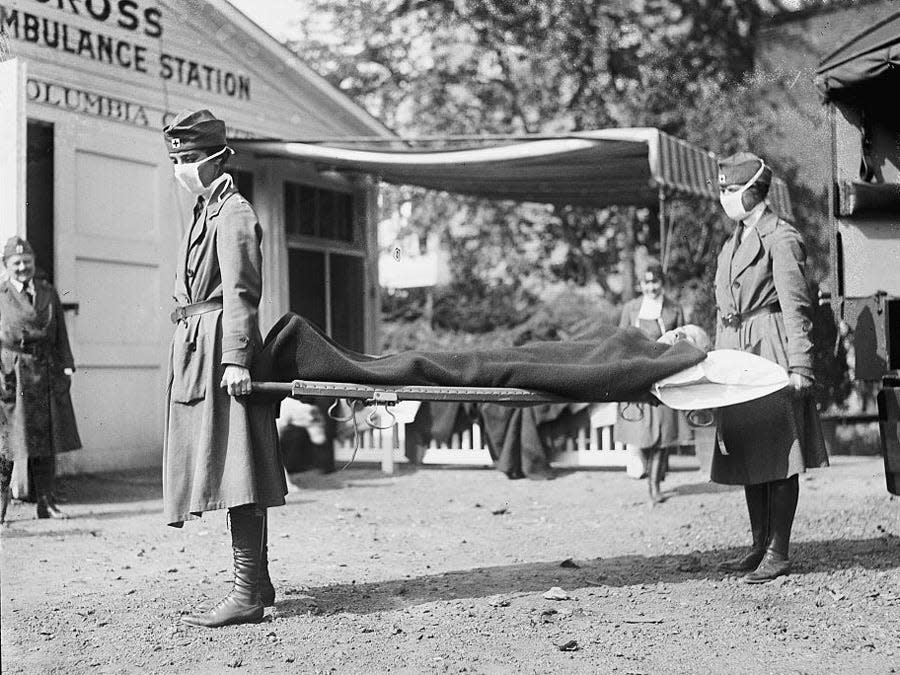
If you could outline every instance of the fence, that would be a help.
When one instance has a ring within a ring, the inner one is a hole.
[[[565,448],[554,456],[553,465],[559,467],[626,467],[627,452],[623,444],[615,442],[613,429],[617,412],[616,403],[594,405],[591,410],[590,424],[576,430],[575,434],[566,440]],[[399,421],[392,427],[385,429],[360,428],[356,462],[380,462],[383,470],[391,473],[395,464],[408,462],[405,426],[414,419],[415,411],[412,407],[403,409],[400,404],[395,412]],[[453,435],[448,443],[439,445],[432,441],[421,456],[421,463],[478,466],[492,466],[492,460],[480,426],[474,422],[470,428],[458,434]],[[335,457],[338,462],[346,462],[353,456],[354,444],[352,439],[335,442]]]

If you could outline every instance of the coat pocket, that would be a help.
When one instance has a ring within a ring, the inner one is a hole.
[[[52,388],[54,393],[58,395],[65,395],[69,393],[71,385],[71,377],[62,372],[60,372],[53,375],[52,382]]]
[[[173,401],[179,403],[192,403],[205,397],[206,393],[206,365],[209,355],[204,347],[205,336],[200,331],[192,342],[177,341],[174,346],[172,358],[173,364],[173,374],[171,394]]]

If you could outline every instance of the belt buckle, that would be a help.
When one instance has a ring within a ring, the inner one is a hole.
[[[734,313],[730,313],[723,316],[722,321],[725,326],[736,328],[740,326],[742,322],[740,314]]]

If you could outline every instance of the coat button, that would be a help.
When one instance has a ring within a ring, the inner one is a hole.
[[[740,282],[738,281],[734,281],[732,284],[733,287],[738,288],[740,287]]]

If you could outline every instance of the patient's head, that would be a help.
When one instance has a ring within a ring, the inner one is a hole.
[[[667,331],[657,340],[671,345],[678,341],[685,340],[691,343],[698,348],[706,352],[710,351],[712,344],[710,339],[706,332],[699,326],[692,324],[688,324],[669,331]]]

